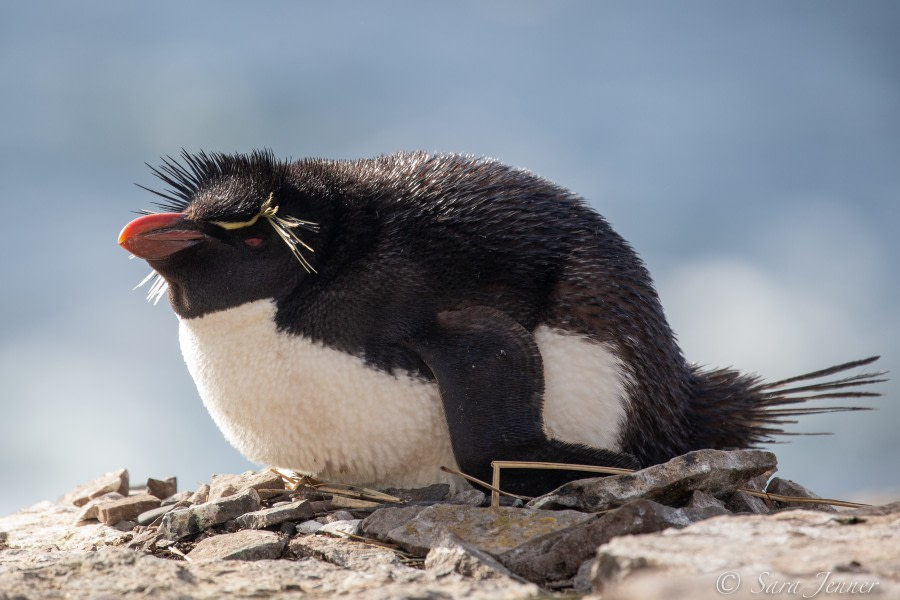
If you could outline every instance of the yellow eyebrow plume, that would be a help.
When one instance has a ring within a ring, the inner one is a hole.
[[[312,273],[316,272],[307,258],[302,255],[300,247],[314,253],[313,248],[303,241],[293,229],[297,228],[306,229],[315,233],[319,230],[318,224],[309,221],[305,221],[291,217],[277,217],[278,206],[274,206],[274,193],[271,193],[262,205],[259,212],[249,220],[240,222],[212,221],[212,224],[228,230],[233,230],[253,226],[261,216],[266,218],[278,235],[288,246],[292,253],[307,272]]]

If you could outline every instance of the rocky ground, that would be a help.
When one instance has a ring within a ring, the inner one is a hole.
[[[446,486],[378,492],[325,485],[269,471],[217,476],[197,490],[178,492],[175,479],[148,480],[146,486],[131,487],[126,470],[109,473],[68,493],[60,502],[44,502],[0,520],[0,600],[43,598],[288,598],[345,596],[355,598],[529,598],[586,594],[605,599],[812,597],[900,597],[900,504],[837,510],[794,483],[771,477],[777,465],[773,454],[759,451],[697,451],[635,473],[575,481],[523,505],[520,500],[492,509],[482,491],[470,490],[451,496]]]

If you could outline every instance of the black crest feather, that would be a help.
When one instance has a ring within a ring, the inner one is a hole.
[[[201,150],[193,154],[182,148],[179,160],[168,155],[161,159],[162,163],[158,168],[146,163],[154,175],[169,187],[161,191],[138,184],[137,185],[163,199],[153,204],[165,212],[184,212],[200,190],[218,180],[231,176],[241,176],[254,177],[261,173],[273,174],[278,178],[282,177],[285,169],[276,160],[271,150],[257,150],[248,155],[244,154],[207,153]]]

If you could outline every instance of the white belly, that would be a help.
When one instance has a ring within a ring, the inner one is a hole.
[[[448,481],[455,490],[465,486],[461,481],[440,471],[440,465],[456,468],[437,384],[406,375],[396,376],[367,367],[362,360],[303,337],[278,332],[274,322],[275,304],[269,300],[261,300],[198,318],[180,320],[180,339],[183,356],[208,411],[229,442],[252,461],[317,475],[325,480],[375,487],[418,487]],[[546,386],[543,427],[550,437],[614,450],[624,416],[625,380],[621,366],[606,348],[584,338],[541,327],[534,333],[544,357]]]

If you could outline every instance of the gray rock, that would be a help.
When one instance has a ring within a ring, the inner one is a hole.
[[[318,533],[330,534],[338,537],[359,536],[361,519],[351,519],[347,520],[333,521],[322,526],[318,531]]]
[[[769,482],[765,492],[775,494],[805,498],[820,498],[820,497],[804,487],[792,481],[776,477]],[[796,502],[785,502],[775,501],[776,508],[803,508],[809,510],[816,510],[828,512],[836,512],[835,507],[827,504],[819,504]]]
[[[688,508],[701,508],[716,507],[725,508],[725,502],[724,502],[705,492],[701,491],[694,491],[691,496],[691,498],[687,505]]]
[[[339,510],[330,513],[324,517],[324,523],[332,523],[338,521],[342,521],[353,520],[354,518],[353,514],[345,510]]]
[[[321,558],[302,557],[298,560],[222,561],[185,561],[164,559],[126,549],[123,544],[130,536],[98,522],[77,526],[73,523],[80,509],[73,506],[44,502],[0,519],[0,531],[7,533],[7,547],[0,550],[0,598],[12,600],[22,598],[88,598],[96,600],[111,600],[116,598],[193,598],[200,600],[227,598],[270,598],[276,600],[343,597],[364,600],[382,600],[386,598],[462,598],[478,600],[524,600],[539,597],[540,591],[536,586],[503,579],[474,580],[453,574],[435,580],[425,570],[408,566],[396,553],[367,544],[323,536],[301,538],[317,547]]]
[[[248,489],[255,489],[259,495],[259,490],[284,490],[284,482],[280,476],[268,470],[257,472],[248,471],[238,475],[213,475],[207,501],[213,501],[237,494]]]
[[[66,493],[60,502],[76,505],[74,506],[83,506],[93,499],[104,495],[111,492],[117,492],[123,496],[127,496],[129,492],[129,477],[127,469],[119,469],[119,470],[106,473],[91,481],[80,485]]]
[[[452,496],[448,501],[450,504],[458,504],[472,506],[484,506],[486,502],[486,496],[484,492],[474,489],[467,490],[464,490]]]
[[[0,531],[0,552],[8,547],[8,532],[4,531]]]
[[[393,530],[404,525],[409,522],[426,508],[423,506],[407,506],[405,507],[390,507],[381,509],[374,512],[363,520],[361,524],[361,529],[363,533],[374,538],[383,540],[387,539],[388,534]]]
[[[113,525],[122,521],[128,521],[136,519],[140,514],[148,510],[156,508],[160,506],[160,501],[157,497],[146,494],[141,494],[98,504],[97,518],[100,522],[109,525]]]
[[[285,504],[267,509],[263,509],[258,511],[247,513],[236,518],[235,521],[240,527],[252,529],[262,529],[278,525],[287,521],[298,521],[310,519],[314,514],[312,508],[308,500],[304,500],[296,502]]]
[[[492,556],[467,544],[451,533],[446,532],[438,537],[435,544],[428,553],[425,560],[425,569],[432,575],[439,578],[455,573],[478,580],[504,578],[513,578],[520,581]]]
[[[289,546],[292,555],[298,558],[315,558],[335,565],[360,571],[381,572],[388,570],[396,572],[396,567],[402,564],[397,553],[389,549],[349,540],[345,538],[337,538],[326,536],[299,536],[291,539]],[[408,576],[409,572],[401,574]]]
[[[445,532],[451,533],[468,545],[490,554],[499,554],[510,550],[528,541],[570,528],[593,518],[591,515],[573,511],[547,511],[501,507],[495,508],[481,508],[457,505],[439,504],[424,508],[416,514],[410,510],[418,507],[389,508],[378,511],[362,522],[363,531],[380,539],[394,543],[415,556],[425,556]],[[369,521],[384,511],[393,511],[377,522]],[[391,521],[392,515],[397,526],[385,532],[385,523]],[[413,519],[407,519],[413,513]]]
[[[726,508],[735,513],[768,514],[771,512],[765,501],[759,498],[739,490],[732,494],[727,503]]]
[[[295,529],[298,534],[308,535],[309,534],[315,533],[320,530],[324,525],[314,520],[308,520],[297,525]]]
[[[193,561],[202,560],[239,560],[252,561],[280,558],[287,546],[287,539],[273,532],[252,530],[243,530],[235,533],[217,535],[201,540],[187,556]]]
[[[594,562],[593,558],[584,561],[580,566],[573,579],[573,590],[576,594],[583,595],[589,595],[592,591],[591,573]]]
[[[803,598],[848,597],[852,594],[816,593],[826,573],[831,582],[855,583],[868,586],[868,591],[852,595],[891,598],[900,598],[900,544],[896,544],[897,514],[868,517],[862,522],[845,522],[842,515],[805,510],[792,510],[770,515],[739,515],[709,519],[679,530],[646,535],[617,537],[598,549],[598,556],[592,570],[593,589],[606,600],[625,599],[660,600],[674,598],[722,599],[715,585],[727,586],[728,598],[748,599],[777,596]],[[780,592],[766,593],[759,583],[762,576],[764,585],[785,583]]]
[[[637,500],[558,534],[526,542],[499,556],[499,560],[512,572],[529,581],[541,584],[573,578],[584,561],[594,557],[599,546],[618,536],[658,532],[668,528],[681,528],[698,521],[729,513],[724,507],[716,506],[701,508],[673,508],[648,500]]]
[[[663,464],[657,465],[629,474],[579,480],[568,483],[548,494],[537,498],[527,504],[533,508],[574,508],[587,511],[601,511],[616,507],[641,498],[675,506],[683,505],[694,491],[699,490],[715,496],[729,494],[752,478],[776,469],[776,456],[769,452],[750,450],[723,451],[719,450],[699,450],[675,458]]]
[[[179,505],[176,504],[171,504],[167,505],[162,505],[156,508],[151,509],[139,514],[136,520],[137,524],[146,526],[151,524],[168,512],[174,509]]]
[[[170,477],[164,480],[160,480],[152,478],[148,478],[147,483],[147,493],[160,499],[161,500],[168,498],[177,492],[177,477]]]
[[[236,495],[182,509],[174,510],[164,515],[158,531],[160,538],[165,540],[176,541],[201,532],[212,526],[237,518],[245,513],[260,510],[260,499],[255,489],[249,488]]]

